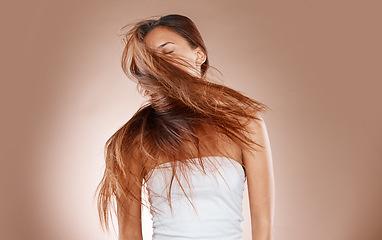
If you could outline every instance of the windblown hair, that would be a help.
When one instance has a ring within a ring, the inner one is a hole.
[[[117,130],[106,142],[104,152],[106,165],[103,177],[97,188],[98,194],[98,210],[102,228],[109,230],[109,218],[114,198],[117,203],[118,211],[117,215],[129,214],[129,209],[135,201],[142,205],[146,205],[142,200],[142,188],[149,179],[151,170],[163,163],[170,163],[172,174],[170,188],[166,198],[171,208],[171,188],[174,177],[180,184],[178,172],[186,176],[188,165],[200,166],[205,174],[204,165],[211,155],[203,156],[203,153],[211,153],[215,156],[219,155],[228,156],[225,152],[221,151],[210,141],[203,141],[199,133],[204,133],[219,141],[225,137],[229,138],[242,148],[255,150],[255,146],[263,147],[248,136],[249,131],[246,126],[253,120],[260,120],[255,114],[271,109],[265,105],[241,93],[221,84],[214,82],[207,77],[207,73],[210,67],[206,47],[202,38],[195,24],[187,17],[175,14],[171,14],[155,19],[147,19],[125,25],[122,29],[131,28],[123,35],[125,47],[122,54],[121,65],[124,72],[132,80],[137,83],[137,90],[144,96],[148,96],[150,100],[139,109],[130,120]],[[192,67],[188,62],[179,57],[168,55],[147,47],[144,42],[145,36],[156,27],[163,27],[175,32],[187,40],[191,48],[201,47],[207,57],[205,61],[201,66],[199,76],[187,72],[176,65]]]

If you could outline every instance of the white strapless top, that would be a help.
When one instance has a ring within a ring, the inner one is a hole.
[[[241,224],[243,220],[242,209],[242,204],[244,185],[246,179],[246,175],[242,166],[235,160],[220,156],[208,156],[213,161],[218,161],[218,168],[219,172],[215,170],[210,171],[205,168],[207,174],[203,174],[196,166],[192,166],[190,175],[187,175],[191,185],[191,190],[184,176],[177,171],[182,186],[190,199],[189,201],[180,187],[178,182],[174,177],[171,189],[171,194],[172,214],[167,199],[167,195],[172,175],[172,170],[169,166],[169,162],[161,164],[156,168],[150,171],[151,177],[146,183],[149,188],[148,193],[148,197],[151,207],[155,207],[156,213],[150,210],[152,216],[153,228],[152,240],[187,240],[191,239],[206,240],[243,240],[243,235]],[[195,209],[191,206],[190,200],[193,204]]]

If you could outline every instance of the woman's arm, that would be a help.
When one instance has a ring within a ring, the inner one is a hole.
[[[134,199],[130,198],[124,200],[124,205],[127,206],[127,210],[122,210],[121,206],[119,206],[117,202],[118,216],[118,221],[119,231],[118,240],[143,240],[141,214],[141,203]],[[142,188],[135,184],[131,184],[130,190],[134,192],[138,195],[141,201],[142,195]],[[137,164],[131,164],[131,169],[133,173],[137,176],[139,176],[141,170],[141,166]]]
[[[275,198],[273,166],[272,160],[271,149],[266,127],[263,119],[259,113],[255,115],[262,120],[260,121],[253,121],[247,126],[253,132],[249,137],[257,143],[265,147],[263,148],[256,146],[257,151],[243,151],[243,162],[246,169],[250,209],[252,236],[252,240],[272,240],[273,232],[274,199]]]
[[[142,230],[141,211],[141,205],[136,201],[132,201],[129,213],[134,215],[134,218],[127,214],[121,214],[118,219],[119,231],[118,240],[143,240]],[[139,219],[137,218],[139,215]]]

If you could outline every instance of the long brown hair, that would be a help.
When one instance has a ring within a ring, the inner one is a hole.
[[[181,186],[177,172],[186,175],[187,164],[200,165],[204,172],[204,163],[209,160],[208,156],[202,156],[203,151],[207,153],[214,149],[214,155],[228,156],[214,147],[212,142],[202,141],[201,132],[214,136],[223,136],[227,137],[236,143],[243,149],[255,149],[255,145],[262,147],[247,136],[247,124],[252,120],[260,120],[255,114],[271,108],[241,93],[221,84],[212,81],[207,75],[210,66],[206,47],[200,33],[194,23],[186,16],[171,14],[155,19],[147,19],[125,25],[122,30],[131,27],[123,36],[124,48],[121,61],[122,69],[130,79],[137,83],[137,90],[144,96],[149,96],[149,101],[145,104],[121,127],[108,139],[105,145],[105,168],[104,175],[97,188],[98,194],[98,210],[102,228],[109,230],[109,215],[111,211],[111,207],[115,208],[112,201],[114,197],[117,202],[118,210],[117,214],[128,213],[133,201],[137,201],[142,205],[147,205],[142,201],[141,190],[150,177],[150,171],[165,162],[169,163],[173,173],[167,198],[171,208],[171,188],[174,177]],[[200,77],[190,74],[175,65],[191,66],[180,58],[160,53],[145,46],[144,39],[148,32],[159,26],[173,31],[186,39],[192,48],[200,47],[207,57],[200,70]],[[216,137],[217,141],[222,138]]]

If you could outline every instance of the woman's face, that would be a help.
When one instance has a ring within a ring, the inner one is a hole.
[[[172,55],[176,56],[185,60],[191,64],[192,68],[186,67],[188,66],[179,65],[179,67],[190,73],[190,74],[200,76],[200,67],[206,59],[204,52],[199,47],[192,49],[186,39],[174,32],[164,27],[159,26],[151,30],[145,37],[144,41],[146,45],[150,48],[163,53]]]

